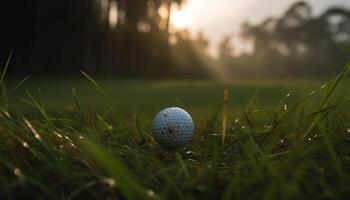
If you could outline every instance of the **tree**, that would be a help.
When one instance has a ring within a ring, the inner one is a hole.
[[[164,16],[160,16],[159,9],[165,6],[168,10],[165,20],[169,23],[171,12],[171,5],[181,5],[184,0],[157,0],[139,1],[117,0],[63,0],[49,1],[39,0],[32,2],[26,0],[6,1],[2,3],[0,15],[3,28],[1,41],[2,47],[0,54],[3,61],[12,49],[16,50],[14,56],[9,74],[21,76],[29,74],[36,75],[56,75],[71,74],[78,75],[80,70],[82,69],[94,74],[117,76],[151,76],[165,74],[170,67],[163,67],[172,65],[170,57],[169,32],[159,25],[164,21]],[[109,19],[109,12],[117,6],[119,24],[114,27],[110,26]]]
[[[233,58],[233,48],[231,44],[231,38],[228,34],[226,37],[225,35],[219,44],[218,49],[218,58],[221,60],[229,60]]]
[[[253,42],[254,46],[254,50],[250,57],[250,63],[255,66],[259,65],[263,72],[267,75],[279,74],[285,76],[298,76],[307,74],[311,76],[328,74],[339,70],[345,64],[350,47],[349,43],[350,39],[350,24],[349,11],[341,8],[331,8],[319,16],[313,16],[311,6],[305,2],[301,1],[294,4],[279,18],[268,18],[261,23],[256,25],[245,23],[242,27],[242,34],[243,38]]]

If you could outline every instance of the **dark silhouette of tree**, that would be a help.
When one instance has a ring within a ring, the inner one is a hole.
[[[231,44],[231,38],[228,34],[226,37],[225,35],[219,44],[218,49],[218,58],[221,60],[228,60],[232,59],[233,55],[233,48]]]
[[[279,18],[268,18],[261,23],[256,25],[245,23],[242,26],[242,35],[244,39],[251,41],[254,45],[254,49],[252,54],[248,56],[245,55],[237,59],[244,63],[249,67],[256,67],[260,73],[264,75],[297,76],[307,75],[312,76],[320,76],[335,72],[340,70],[349,58],[350,24],[349,11],[343,8],[331,8],[324,13],[317,17],[313,16],[311,7],[307,2],[299,1],[294,4]],[[248,64],[243,58],[251,60]]]
[[[1,35],[0,60],[5,61],[10,51],[14,49],[14,54],[9,71],[10,76],[23,76],[27,75],[48,76],[78,76],[80,69],[96,75],[116,77],[154,77],[175,76],[190,77],[207,75],[208,65],[216,65],[207,55],[208,40],[201,33],[193,38],[184,33],[170,33],[169,25],[172,7],[176,5],[182,6],[183,0],[145,0],[141,1],[121,0],[56,0],[52,1],[42,0],[31,1],[25,0],[14,0],[12,1],[2,1],[0,9]],[[275,76],[325,75],[339,70],[348,58],[350,50],[350,23],[349,10],[337,7],[330,8],[319,16],[314,16],[309,4],[299,0],[289,8],[281,17],[269,18],[258,24],[246,23],[242,25],[242,37],[253,44],[253,52],[230,58],[232,50],[229,45],[229,38],[224,38],[219,48],[220,60],[225,60],[225,65],[236,70],[230,70],[236,77],[239,73],[248,75]],[[110,23],[113,18],[115,24]]]
[[[38,0],[31,2],[26,0],[2,1],[0,13],[3,35],[0,39],[2,47],[0,54],[3,61],[13,48],[15,54],[10,71],[10,75],[21,76],[30,74],[44,76],[51,75],[78,75],[81,69],[93,74],[113,77],[144,76],[152,77],[176,74],[172,73],[178,66],[172,57],[172,47],[169,43],[169,25],[172,5],[182,5],[183,0],[156,0],[140,1],[118,0],[68,0],[52,1]],[[109,17],[117,17],[116,24],[111,25]],[[198,51],[189,46],[187,51]],[[159,12],[160,9],[166,10],[163,14]],[[189,56],[187,60],[193,59]]]
[[[173,63],[172,65],[173,73],[178,75],[178,77],[187,78],[199,77],[208,76],[208,65],[212,64],[210,59],[207,55],[207,49],[209,45],[209,42],[202,32],[200,32],[193,38],[191,38],[189,32],[185,30],[186,31],[179,32],[174,35],[176,39],[176,43],[172,45],[171,52],[171,58]]]

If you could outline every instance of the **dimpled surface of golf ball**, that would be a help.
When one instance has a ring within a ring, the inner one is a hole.
[[[164,147],[168,149],[177,149],[185,145],[190,142],[193,134],[194,126],[191,116],[187,112],[180,108],[174,107],[164,109],[157,114],[153,122],[153,131],[154,137],[157,142]]]

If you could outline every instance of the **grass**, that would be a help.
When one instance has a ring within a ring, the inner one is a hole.
[[[167,106],[177,105],[185,107],[195,112],[199,109],[200,113],[210,111],[208,114],[216,110],[222,101],[223,86],[219,83],[208,81],[165,80],[163,81],[139,80],[98,80],[99,84],[109,96],[113,102],[124,115],[132,114],[136,111],[149,112],[156,112],[160,109]],[[72,86],[79,99],[81,104],[85,109],[102,110],[106,110],[108,106],[105,103],[102,96],[97,94],[95,90],[83,78],[79,79],[37,79],[31,78],[19,87],[9,98],[11,109],[21,108],[21,110],[28,110],[28,105],[21,100],[27,96],[26,91],[30,91],[32,95],[37,98],[42,99],[47,110],[55,112],[58,110],[65,112],[75,109],[75,103],[72,97]],[[299,81],[252,82],[238,81],[229,86],[229,99],[228,106],[229,110],[241,112],[241,108],[245,107],[256,92],[258,102],[261,106],[268,107],[274,107],[286,94],[292,94],[287,100],[295,101],[309,93],[316,88],[322,86],[322,81],[299,80]],[[19,81],[10,80],[8,84],[9,89],[15,87]],[[337,90],[342,91],[346,89],[345,84]],[[38,87],[43,95],[39,94]]]
[[[343,79],[350,69],[349,65],[344,72],[328,81],[324,86],[316,81],[288,82],[271,82],[252,83],[236,82],[228,86],[230,90],[228,109],[228,123],[224,145],[219,144],[221,139],[223,88],[220,84],[203,81],[96,81],[84,73],[86,79],[78,80],[29,80],[20,84],[10,81],[7,86],[17,90],[3,96],[0,113],[0,199],[37,198],[42,199],[222,199],[348,199],[350,195],[350,134],[349,91]],[[152,118],[159,109],[174,105],[185,107],[193,115],[196,129],[192,143],[177,151],[168,151],[159,146],[153,139],[151,131]],[[0,81],[1,85],[5,89],[4,81]]]

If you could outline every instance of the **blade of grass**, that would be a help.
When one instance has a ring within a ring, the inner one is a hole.
[[[346,95],[348,96],[344,97],[341,99],[336,103],[328,106],[322,109],[311,113],[307,115],[306,116],[308,117],[316,115],[322,113],[329,111],[329,112],[335,109],[342,104],[346,102],[350,99],[350,95]]]
[[[93,85],[97,92],[101,94],[104,100],[107,105],[112,111],[114,115],[116,118],[118,125],[121,125],[121,128],[125,128],[126,124],[126,123],[120,112],[106,93],[98,83],[92,78],[87,74],[85,72],[81,71],[81,72],[86,79]]]
[[[246,111],[244,110],[243,109],[243,113],[246,120],[250,128],[253,129],[254,127]]]
[[[75,197],[80,193],[85,190],[91,187],[97,183],[97,181],[92,181],[88,182],[75,190],[67,197],[67,200],[73,199]]]
[[[327,104],[328,101],[333,94],[335,90],[341,81],[346,77],[350,70],[350,63],[348,63],[341,73],[337,76],[335,78],[332,82],[332,83],[326,95],[319,106],[318,110],[320,110],[324,109]],[[321,117],[321,115],[316,115],[313,121],[307,129],[301,136],[301,139],[304,140],[311,132],[315,127],[319,121]]]
[[[72,96],[76,105],[77,108],[79,112],[82,119],[85,120],[85,115],[82,108],[78,98],[77,95],[75,88],[72,88]]]
[[[338,157],[331,139],[328,132],[327,133],[326,128],[321,122],[317,122],[316,126],[317,125],[323,138],[327,149],[335,166],[337,172],[340,180],[344,182],[344,171],[341,165]]]
[[[1,72],[0,84],[2,84],[4,81],[7,70],[11,59],[13,54],[13,51],[11,51],[9,56],[7,60],[4,68]]]
[[[10,63],[10,61],[12,57],[13,51],[11,51],[9,56],[7,60],[3,70],[1,71],[0,86],[2,96],[3,106],[6,110],[7,109],[8,103],[7,89],[5,83],[5,76]]]
[[[190,180],[190,177],[189,172],[186,166],[186,165],[183,160],[180,154],[178,153],[176,153],[176,158],[178,162],[179,162],[183,172],[184,172],[184,174],[187,180]]]
[[[32,96],[30,92],[26,90],[26,92],[29,97],[31,101],[27,101],[26,100],[24,101],[28,103],[29,102],[29,105],[33,106],[35,108],[40,112],[47,122],[50,122],[51,121],[42,105],[40,105],[38,101]]]
[[[139,121],[137,112],[136,111],[135,117],[135,121],[137,128],[138,133],[140,137],[142,140],[142,142],[145,142],[146,140],[143,135],[143,133],[141,129],[141,126]]]
[[[155,165],[159,168],[159,170],[163,176],[161,177],[165,179],[166,183],[164,188],[162,192],[166,194],[170,191],[174,191],[177,196],[175,199],[182,199],[182,200],[186,199],[184,195],[182,190],[179,188],[174,179],[172,176],[171,177],[167,171],[168,170],[162,170],[167,168],[166,167],[164,163],[158,159],[153,156],[150,157],[150,158]]]
[[[156,199],[153,192],[142,187],[136,180],[128,170],[126,166],[123,165],[121,161],[120,161],[98,145],[88,141],[84,140],[83,141],[79,140],[81,145],[93,159],[115,179],[117,183],[117,187],[119,187],[123,195],[128,199]]]
[[[211,134],[214,130],[219,118],[219,115],[222,109],[223,105],[224,104],[221,104],[211,117],[209,121],[208,121],[204,132],[207,134]]]
[[[226,86],[225,87],[224,91],[223,106],[223,114],[222,125],[221,142],[222,147],[225,143],[226,138],[227,122],[227,117],[228,113],[227,108],[228,110],[227,106],[228,102],[228,90]]]
[[[30,76],[28,76],[22,80],[18,83],[16,85],[11,91],[9,94],[11,95],[22,85],[29,79],[32,77]]]

